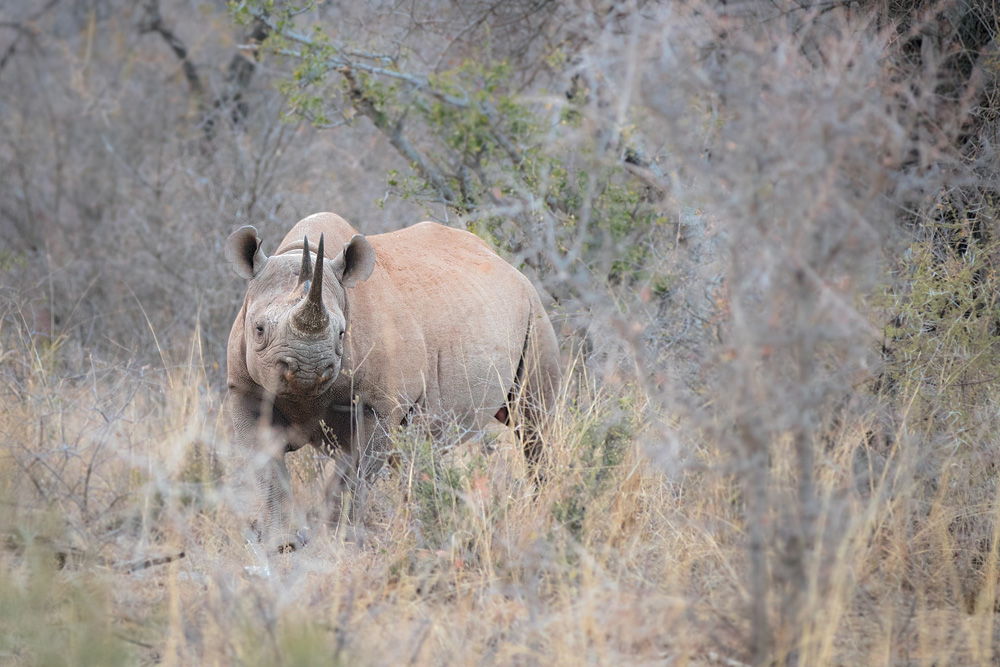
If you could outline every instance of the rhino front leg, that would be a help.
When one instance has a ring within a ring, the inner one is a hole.
[[[354,519],[355,497],[359,486],[356,466],[353,461],[349,451],[339,450],[333,454],[334,462],[334,471],[326,486],[325,494],[328,524],[337,531],[346,518],[349,521]]]
[[[333,470],[325,488],[325,500],[328,525],[337,530],[345,519],[353,519],[353,500],[358,488],[358,468],[354,444],[358,437],[352,413],[338,408],[330,411],[322,424],[324,436],[322,443],[317,443],[317,447],[333,459]]]
[[[268,551],[294,549],[302,546],[303,540],[292,528],[291,518],[292,512],[291,477],[284,457],[290,434],[287,430],[273,423],[260,409],[260,400],[237,394],[234,398],[232,408],[237,446],[241,448],[248,462],[247,472],[252,478],[253,496],[251,503],[252,524],[259,540]]]
[[[335,469],[326,490],[330,526],[339,526],[344,518],[355,524],[360,524],[367,503],[370,486],[385,463],[390,443],[389,433],[385,426],[392,418],[382,418],[373,410],[360,402],[350,416],[339,421],[340,429],[330,429],[335,435],[336,442],[332,448],[332,455],[335,460]]]
[[[277,551],[294,550],[304,545],[303,535],[293,529],[291,518],[292,499],[290,474],[283,455],[278,455],[263,460],[254,466],[255,483],[259,505],[257,515],[259,519],[259,539],[269,551]]]

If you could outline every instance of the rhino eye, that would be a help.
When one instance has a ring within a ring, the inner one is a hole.
[[[255,331],[258,338],[263,336],[264,332],[264,328],[263,324],[259,323],[255,326]]]
[[[345,333],[342,329],[339,333],[339,339],[342,340],[343,340]]]

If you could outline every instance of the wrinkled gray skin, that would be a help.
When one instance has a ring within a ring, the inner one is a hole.
[[[554,402],[560,378],[558,347],[554,331],[532,284],[473,234],[427,222],[397,232],[365,237],[333,213],[319,213],[297,223],[271,258],[264,255],[254,227],[239,228],[227,241],[225,253],[237,274],[249,280],[246,298],[232,328],[228,351],[228,379],[236,440],[250,455],[260,503],[257,523],[262,540],[271,547],[296,544],[290,518],[290,479],[283,455],[309,444],[335,457],[338,471],[328,491],[332,522],[338,522],[345,494],[363,497],[365,485],[383,465],[392,429],[405,425],[414,413],[431,416],[438,428],[454,422],[473,430],[494,419],[513,426],[531,464],[541,456],[539,422]],[[325,250],[323,262],[316,253],[321,243]],[[310,252],[302,256],[307,237]]]

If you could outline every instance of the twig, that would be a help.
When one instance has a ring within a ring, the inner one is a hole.
[[[87,550],[69,545],[65,545],[44,535],[35,535],[27,539],[19,531],[15,530],[8,533],[3,540],[3,545],[6,550],[14,552],[22,552],[29,541],[44,545],[52,550],[52,554],[58,562],[60,568],[65,568],[72,562],[80,562],[88,560]],[[186,552],[181,551],[174,554],[169,554],[164,556],[150,557],[132,561],[110,561],[103,557],[97,557],[92,561],[119,572],[130,573],[156,566],[170,563],[186,557]]]
[[[112,566],[114,570],[130,573],[156,566],[169,563],[183,558],[187,555],[183,550],[178,553],[159,557],[149,557],[140,560],[129,562],[115,562]]]
[[[129,637],[122,633],[115,630],[113,633],[115,637],[124,641],[146,649],[152,650],[156,648],[155,646],[139,640]]]

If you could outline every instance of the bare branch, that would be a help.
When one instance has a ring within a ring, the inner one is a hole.
[[[17,31],[17,34],[11,43],[0,57],[0,71],[1,73],[9,60],[15,54],[19,41],[23,36],[34,33],[34,27],[31,25],[58,4],[59,0],[49,0],[43,7],[23,21],[18,23],[8,22],[0,22],[0,27],[8,28]]]
[[[187,48],[184,44],[164,22],[160,10],[159,0],[146,0],[143,7],[145,14],[139,26],[141,33],[157,32],[171,48],[177,57],[181,61],[185,77],[200,106],[204,104],[202,97],[204,88],[201,79],[193,62],[189,59]]]
[[[412,164],[414,168],[440,195],[444,203],[453,206],[465,206],[448,184],[446,177],[441,170],[409,143],[403,133],[403,118],[399,119],[395,124],[391,124],[386,116],[364,92],[359,84],[350,66],[343,66],[338,71],[348,82],[351,101],[357,111],[370,119],[377,128],[386,136],[393,147]]]

